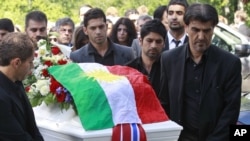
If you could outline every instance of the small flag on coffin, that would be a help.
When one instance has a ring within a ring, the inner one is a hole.
[[[68,90],[69,90],[74,100],[82,125],[85,130],[95,130],[111,128],[119,124],[135,123],[139,124],[160,122],[168,120],[168,118],[160,104],[153,90],[145,76],[136,70],[126,66],[106,66],[95,63],[72,63],[64,65],[49,67],[49,73]]]
[[[144,130],[141,125],[142,124],[131,123],[133,124],[120,124],[116,125],[113,129],[112,137],[112,141],[147,141],[146,134]]]

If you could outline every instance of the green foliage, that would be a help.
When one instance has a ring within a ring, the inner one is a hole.
[[[250,2],[248,2],[248,3],[244,5],[244,10],[246,10],[248,17],[247,23],[249,27],[250,25],[250,15],[249,17],[250,13]]]
[[[241,99],[241,111],[248,110],[250,110],[250,99],[243,97]]]
[[[85,4],[89,4],[93,6],[93,7],[97,7],[102,8],[105,12],[108,7],[113,6],[117,8],[119,12],[119,16],[123,16],[127,9],[136,8],[142,5],[146,5],[149,10],[149,14],[153,14],[154,10],[159,6],[168,4],[170,0],[157,1],[143,0],[126,0],[128,1],[120,0],[104,0],[100,1],[94,0],[84,0],[86,1],[78,0],[17,0],[13,1],[7,0],[1,0],[0,7],[1,5],[0,14],[0,18],[6,17],[12,19],[15,24],[21,25],[22,29],[24,24],[25,16],[27,13],[33,10],[40,10],[46,13],[47,17],[48,17],[49,21],[55,22],[57,19],[65,17],[70,17],[75,23],[79,23],[79,9],[81,5]],[[229,23],[233,23],[233,13],[237,10],[237,6],[238,0],[187,0],[190,4],[195,2],[204,3],[208,3],[214,6],[218,10],[218,14],[222,15],[228,19]],[[250,3],[245,5],[245,9],[250,16]],[[249,24],[250,26],[250,21]]]
[[[24,81],[23,79],[23,84],[25,88],[29,86],[31,84],[37,81],[36,77],[33,75],[29,75]]]

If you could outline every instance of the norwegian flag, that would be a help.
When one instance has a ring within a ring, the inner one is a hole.
[[[146,134],[142,126],[140,125],[142,124],[133,123],[129,124],[129,123],[127,124],[119,124],[113,127],[112,141],[147,141]]]

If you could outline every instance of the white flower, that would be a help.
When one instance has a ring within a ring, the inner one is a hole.
[[[33,72],[33,73],[37,80],[38,79],[44,79],[44,76],[42,74],[42,70],[47,68],[49,66],[45,65],[39,65]]]
[[[37,85],[36,89],[40,91],[41,95],[46,96],[48,93],[49,95],[50,87],[49,89],[50,84],[50,80],[48,79],[49,80],[45,79],[43,80],[38,80],[37,83],[36,87]]]
[[[35,68],[37,68],[41,63],[40,62],[40,58],[36,57],[35,57],[33,61],[34,67]]]
[[[49,85],[45,85],[41,87],[40,90],[41,95],[45,96],[49,94],[50,90],[50,89]]]

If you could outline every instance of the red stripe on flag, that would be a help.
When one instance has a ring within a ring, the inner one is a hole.
[[[131,84],[135,93],[135,97],[137,109],[137,111],[141,120],[143,124],[150,123],[160,122],[164,121],[169,120],[168,116],[165,113],[152,87],[146,77],[146,76],[141,73],[135,69],[125,66],[121,66],[117,65],[115,66],[107,66],[108,69],[111,73],[119,75],[123,75],[127,77]]]
[[[139,141],[147,141],[147,139],[145,131],[142,126],[141,124],[137,124],[137,125],[139,129],[140,137]]]

